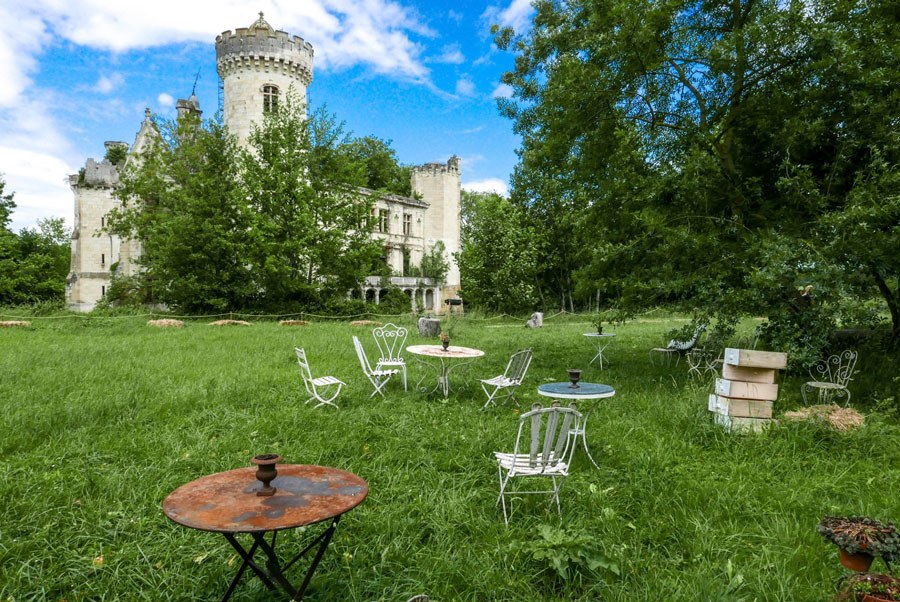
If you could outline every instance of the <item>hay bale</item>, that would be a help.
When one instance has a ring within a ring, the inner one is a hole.
[[[793,420],[808,420],[825,424],[840,432],[846,432],[864,425],[864,416],[852,408],[843,408],[837,405],[815,405],[795,411],[785,412],[785,418]]]
[[[161,328],[166,328],[170,327],[179,328],[183,328],[185,323],[179,320],[171,319],[160,319],[158,320],[150,320],[146,323],[150,326]]]
[[[24,321],[0,321],[0,327],[4,328],[21,327],[30,327],[32,322]]]
[[[383,322],[368,320],[358,320],[351,322],[351,326],[383,326]]]
[[[308,321],[300,320],[282,320],[278,323],[282,326],[304,326],[308,325]]]
[[[210,323],[210,325],[217,326],[226,326],[230,325],[239,326],[248,326],[252,325],[248,322],[239,320],[232,320],[220,320]]]

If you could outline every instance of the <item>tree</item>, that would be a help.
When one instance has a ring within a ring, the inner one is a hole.
[[[559,266],[563,257],[582,297],[597,291],[627,314],[662,303],[676,302],[696,312],[699,321],[718,317],[728,330],[742,314],[767,315],[786,332],[807,330],[814,321],[819,343],[836,316],[830,309],[846,294],[863,294],[851,274],[876,264],[888,291],[896,300],[895,268],[886,258],[895,239],[890,227],[880,240],[877,258],[849,252],[850,224],[858,225],[856,239],[873,228],[859,214],[890,191],[887,175],[900,158],[892,151],[896,134],[897,16],[888,1],[782,2],[775,0],[614,0],[607,2],[576,0],[564,3],[538,2],[532,30],[521,36],[509,29],[496,29],[498,46],[517,52],[515,69],[502,77],[514,89],[514,97],[499,104],[524,139],[510,197],[534,226],[547,224],[550,265]],[[819,304],[809,311],[796,308],[796,289],[815,280]],[[894,224],[891,203],[872,223]],[[873,140],[880,144],[885,169],[876,167]],[[884,289],[872,273],[869,288]],[[848,192],[867,182],[855,197]],[[552,288],[543,273],[541,288]]]
[[[0,304],[17,304],[44,301],[59,301],[63,300],[70,257],[70,235],[62,218],[39,219],[37,229],[25,228],[17,235],[9,229],[12,212],[16,206],[13,200],[13,193],[4,194],[6,182],[0,176]]]
[[[364,166],[345,151],[349,141],[341,124],[322,107],[307,118],[305,106],[291,90],[277,109],[266,113],[262,123],[254,129],[249,138],[250,149],[242,154],[242,187],[255,216],[253,230],[256,241],[253,263],[260,278],[260,285],[268,301],[276,303],[303,301],[322,294],[344,296],[348,290],[356,288],[382,250],[381,245],[371,240],[367,217],[375,199],[359,194],[358,187],[366,183]]]
[[[353,161],[361,163],[364,167],[365,187],[383,192],[407,197],[411,196],[410,166],[399,164],[394,150],[390,145],[390,141],[385,141],[376,137],[365,136],[353,139],[345,144],[345,151]]]
[[[445,257],[446,249],[443,241],[438,240],[423,255],[421,263],[421,272],[423,277],[430,278],[439,283],[445,283],[447,274],[449,270],[449,263]]]
[[[538,262],[538,239],[533,229],[525,223],[523,211],[505,198],[495,193],[475,193],[462,191],[462,212],[461,250],[458,256],[461,278],[461,289],[466,302],[486,309],[512,313],[533,309],[538,300],[536,281]]]
[[[218,311],[249,305],[258,292],[249,266],[251,257],[251,215],[239,184],[235,142],[219,120],[200,123],[199,117],[188,115],[173,123],[157,119],[161,136],[141,155],[128,162],[121,179],[121,187],[114,193],[123,205],[109,214],[107,230],[124,237],[141,240],[142,254],[138,261],[142,269],[139,278],[144,284],[134,283],[127,290],[146,291],[152,299],[186,311]]]

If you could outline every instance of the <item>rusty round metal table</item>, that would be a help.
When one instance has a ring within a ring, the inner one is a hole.
[[[229,599],[246,569],[250,568],[271,591],[278,585],[295,600],[301,599],[330,541],[341,516],[361,503],[369,493],[367,483],[355,474],[330,467],[286,464],[277,466],[278,475],[270,484],[276,488],[275,494],[267,497],[257,495],[263,484],[256,479],[256,467],[241,468],[203,477],[179,487],[167,497],[164,503],[166,517],[181,525],[198,530],[221,533],[235,549],[243,561],[223,598],[223,602]],[[281,563],[275,552],[276,535],[278,531],[314,524],[331,519],[329,526],[289,562]],[[283,573],[318,544],[318,548],[301,586],[295,589]],[[246,550],[236,539],[236,534],[250,534],[254,543]],[[259,549],[265,554],[265,566],[256,563],[253,558]],[[271,543],[264,538],[268,532],[272,532]]]

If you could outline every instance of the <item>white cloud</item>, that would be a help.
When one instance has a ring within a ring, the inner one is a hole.
[[[482,18],[490,22],[491,24],[496,23],[505,27],[511,27],[515,29],[517,33],[523,33],[530,27],[532,15],[535,11],[532,5],[532,0],[512,0],[506,8],[502,8],[498,6],[489,6],[482,15]]]
[[[175,103],[175,99],[171,95],[167,93],[161,93],[157,98],[157,102],[161,107],[165,108],[169,108],[174,107]]]
[[[456,86],[456,94],[464,96],[474,96],[476,91],[475,84],[465,76],[457,81]]]
[[[495,87],[491,95],[494,98],[511,98],[513,90],[511,86],[501,83]]]
[[[465,62],[465,58],[460,49],[459,44],[454,43],[454,44],[444,46],[440,55],[427,59],[427,62],[451,64],[461,64]]]
[[[17,208],[13,215],[12,228],[18,230],[24,227],[33,227],[39,218],[54,216],[65,218],[68,225],[72,226],[73,198],[65,178],[76,170],[59,157],[46,153],[27,151],[14,147],[0,146],[0,164],[5,172],[6,192],[15,192],[14,198]]]
[[[506,182],[498,178],[486,178],[486,179],[470,181],[461,185],[462,188],[470,192],[495,192],[504,196],[508,196],[508,186]]]
[[[18,3],[0,3],[0,83],[0,108],[16,105],[19,96],[31,82],[29,74],[37,69],[36,55],[51,38],[40,17],[22,9]]]
[[[452,9],[450,9],[447,15],[448,19],[453,21],[459,24],[463,18],[463,14]]]
[[[114,73],[110,76],[102,75],[98,80],[94,86],[94,90],[102,94],[107,94],[120,87],[124,83],[124,79],[122,75],[118,73]]]
[[[485,127],[484,125],[480,125],[469,129],[463,130],[458,133],[462,134],[469,134],[476,133],[482,131]]]

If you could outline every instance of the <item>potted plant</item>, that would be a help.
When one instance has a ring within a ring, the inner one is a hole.
[[[846,581],[846,585],[839,599],[860,602],[895,602],[900,601],[900,580],[892,576],[884,574],[863,573],[851,575]]]
[[[818,526],[819,533],[839,547],[841,554],[841,564],[847,568],[860,572],[867,572],[875,557],[880,557],[889,562],[900,554],[900,535],[893,523],[884,523],[868,517],[839,517],[829,516],[822,519]]]
[[[449,347],[450,339],[449,334],[446,332],[441,332],[440,337],[441,343],[444,351],[447,351]]]
[[[596,329],[598,334],[602,334],[603,327],[602,329],[603,320],[601,314],[596,314],[591,323]]]

